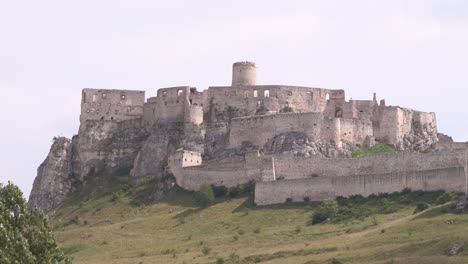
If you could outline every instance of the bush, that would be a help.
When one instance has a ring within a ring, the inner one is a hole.
[[[290,113],[295,111],[291,108],[292,107],[287,106],[283,107],[280,111],[280,113]]]
[[[240,187],[238,186],[233,186],[235,187],[230,187],[228,191],[229,197],[231,198],[235,198],[239,196],[241,192]]]
[[[216,263],[217,264],[224,264],[225,262],[223,258],[217,258]]]
[[[202,248],[202,252],[204,256],[206,256],[211,252],[211,248],[205,246],[205,247]]]
[[[332,259],[330,262],[330,264],[342,264],[342,262],[336,259]]]
[[[305,197],[304,196],[303,201],[306,203],[310,202],[310,198],[309,197]]]
[[[259,234],[261,230],[260,227],[258,227],[255,229],[254,230],[253,232],[256,234]]]
[[[286,201],[286,203],[292,203],[293,202],[292,198],[287,198]]]
[[[202,185],[199,191],[197,193],[196,191],[195,198],[196,200],[200,206],[206,207],[210,205],[214,202],[214,195],[212,187],[209,185]]]
[[[436,203],[439,204],[443,204],[452,201],[456,199],[456,195],[453,193],[449,193],[447,192],[442,194],[437,198]]]
[[[429,208],[429,205],[426,203],[418,203],[416,206],[416,208],[414,212],[415,215],[417,213],[423,211]]]
[[[327,201],[322,203],[318,209],[313,213],[312,217],[312,221],[311,221],[313,225],[321,223],[332,217],[336,214],[338,210],[338,206],[336,201],[334,200],[330,200],[332,201]]]
[[[300,226],[296,226],[295,231],[296,233],[300,233],[302,230]]]
[[[215,197],[218,198],[226,196],[226,195],[228,192],[228,191],[227,187],[223,186],[224,185],[218,186],[216,186],[212,185],[213,192]]]

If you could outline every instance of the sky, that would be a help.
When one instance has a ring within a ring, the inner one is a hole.
[[[203,90],[210,86],[230,84],[232,62],[252,60],[257,64],[257,83],[297,85],[346,90],[347,99],[371,99],[374,92],[389,105],[397,105],[437,113],[439,132],[450,135],[459,141],[468,141],[468,114],[466,110],[468,91],[468,1],[462,0],[352,0],[287,0],[245,0],[227,1],[213,0],[181,1],[137,0],[127,1],[111,0],[51,1],[0,0],[0,90],[2,99],[0,105],[0,183],[11,181],[19,186],[28,198],[39,165],[46,158],[54,136],[60,135],[70,137],[78,131],[81,88],[104,88],[146,90],[146,97],[155,96],[158,88],[187,85]]]

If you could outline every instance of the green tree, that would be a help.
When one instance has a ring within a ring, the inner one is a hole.
[[[48,224],[47,219],[41,211],[36,210],[30,214],[22,193],[18,187],[9,182],[6,186],[0,183],[0,263],[11,264],[21,263],[22,264],[47,264],[52,263],[56,264],[67,263],[71,263],[71,259],[62,252],[58,247],[55,239]]]

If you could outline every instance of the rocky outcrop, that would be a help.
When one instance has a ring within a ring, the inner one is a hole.
[[[73,146],[71,140],[63,137],[58,138],[54,138],[54,141],[47,157],[43,163],[38,167],[37,176],[34,181],[33,188],[29,198],[28,205],[31,210],[38,208],[47,213],[51,211],[55,208],[73,191],[72,162],[72,152]]]
[[[264,151],[267,154],[291,154],[295,156],[306,157],[315,156],[331,158],[344,157],[350,157],[353,150],[353,146],[349,144],[343,143],[342,146],[337,146],[330,142],[315,142],[307,137],[304,133],[291,132],[276,136],[265,144]]]
[[[432,123],[428,124],[422,124],[417,122],[413,122],[411,131],[403,136],[403,140],[400,146],[398,146],[398,149],[403,150],[408,150],[421,152],[425,152],[431,149],[435,148],[436,143],[439,141],[436,127]]]
[[[155,128],[149,137],[145,141],[142,146],[133,163],[133,168],[130,174],[135,183],[139,184],[154,179],[161,179],[163,176],[163,172],[167,163],[167,158],[169,153],[174,153],[180,145],[180,141],[183,132],[181,124],[168,124],[167,126]]]
[[[86,121],[81,124],[78,135],[75,139],[77,148],[74,157],[74,172],[82,181],[89,174],[105,170],[110,171],[123,168],[129,170],[133,167],[133,163],[144,142],[149,135],[145,128],[141,126],[141,122],[138,118],[137,120],[129,120],[120,122],[104,121]]]

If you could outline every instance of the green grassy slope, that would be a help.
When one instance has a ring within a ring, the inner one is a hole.
[[[160,204],[144,204],[142,198],[149,193],[146,188],[133,189],[128,187],[124,176],[112,178],[113,185],[97,181],[85,192],[78,193],[63,205],[52,219],[60,245],[75,257],[74,263],[217,263],[224,263],[247,263],[332,263],[333,258],[342,263],[468,263],[468,216],[445,213],[444,208],[435,208],[418,215],[412,215],[416,204],[405,201],[398,205],[398,209],[386,214],[377,214],[357,220],[315,225],[308,225],[311,214],[319,205],[311,203],[264,207],[253,207],[248,197],[218,200],[216,204],[202,210],[192,202],[192,194],[176,190]],[[449,245],[456,242],[463,243],[466,250],[456,257],[445,256],[444,252]],[[455,224],[447,224],[447,220],[455,220]]]

